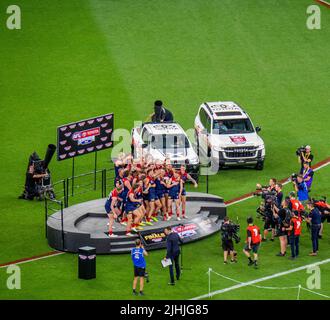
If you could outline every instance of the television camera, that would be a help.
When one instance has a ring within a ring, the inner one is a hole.
[[[270,191],[268,190],[268,186],[260,186],[253,195],[257,196],[261,196],[263,200],[259,206],[256,210],[257,214],[257,218],[260,218],[265,221],[267,219],[272,219],[273,217],[273,208],[277,201],[277,195],[276,191]]]
[[[47,148],[44,160],[40,159],[39,155],[35,152],[32,153],[29,158],[28,165],[26,173],[25,185],[23,193],[19,197],[19,199],[32,200],[35,198],[39,200],[43,200],[46,195],[51,199],[55,199],[55,194],[53,188],[51,180],[51,174],[48,168],[50,162],[56,150],[56,146],[50,143]]]
[[[222,239],[227,240],[232,239],[237,243],[239,243],[241,239],[239,233],[240,229],[240,225],[237,223],[236,225],[234,222],[230,221],[227,224],[223,223],[220,230],[222,238]]]

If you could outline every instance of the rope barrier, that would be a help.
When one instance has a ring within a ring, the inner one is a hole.
[[[284,287],[280,287],[262,286],[250,284],[248,284],[248,286],[253,287],[260,289],[275,290],[287,290],[294,289],[298,290],[297,295],[297,300],[300,300],[301,290],[304,290],[316,295],[318,295],[328,299],[330,299],[330,296],[325,295],[314,291],[303,287],[299,284],[298,286]],[[211,268],[209,268],[209,270],[205,273],[208,274],[208,290],[209,288],[208,297],[210,298],[212,297],[211,290],[211,273],[213,273],[218,276],[225,279],[233,282],[239,284],[245,284],[245,283],[221,274],[215,271]]]

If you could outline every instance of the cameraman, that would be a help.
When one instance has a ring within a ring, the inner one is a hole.
[[[139,293],[142,297],[144,294],[143,290],[144,286],[144,278],[146,273],[145,268],[146,270],[146,263],[145,258],[148,254],[146,250],[144,248],[142,244],[140,239],[137,239],[135,242],[136,247],[131,250],[131,257],[133,262],[134,268],[133,292],[134,296],[135,295],[139,294],[136,292],[137,282],[139,277],[140,279],[140,291]]]
[[[274,206],[273,211],[276,222],[277,236],[279,237],[280,243],[280,252],[276,255],[283,258],[286,254],[286,250],[288,242],[286,228],[288,228],[290,224],[291,212],[288,207],[289,207],[290,200],[291,199],[287,198],[282,202],[280,210],[277,206]]]
[[[281,208],[282,203],[283,199],[282,184],[278,183],[275,185],[276,197],[276,203],[275,203],[277,208]]]
[[[305,181],[308,191],[309,192],[310,192],[312,183],[313,181],[314,172],[312,168],[310,166],[310,162],[304,162],[303,167],[300,173],[303,177],[304,182]]]
[[[300,173],[295,180],[293,180],[294,187],[296,192],[297,192],[298,200],[304,205],[308,201],[309,197],[307,185],[303,178],[303,177]]]
[[[231,263],[236,263],[237,261],[236,257],[234,254],[234,249],[233,238],[235,231],[235,225],[229,219],[226,215],[220,229],[222,242],[222,247],[224,251],[224,264],[227,264],[228,252],[230,255],[231,259]]]
[[[298,160],[298,161],[301,165],[301,170],[303,170],[303,166],[304,162],[307,162],[311,165],[312,162],[314,157],[311,153],[311,147],[308,145],[304,147],[306,148],[300,148],[297,150]]]

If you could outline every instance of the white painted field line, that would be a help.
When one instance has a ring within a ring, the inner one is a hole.
[[[65,252],[59,252],[57,253],[53,253],[55,254],[39,257],[33,258],[21,261],[20,261],[9,263],[5,265],[0,266],[0,270],[2,268],[6,268],[10,265],[18,265],[26,263],[31,262],[48,258],[60,255],[65,254]]]
[[[306,265],[296,268],[281,272],[273,274],[274,275],[267,276],[253,280],[246,282],[241,283],[233,286],[218,290],[196,297],[189,300],[197,300],[204,299],[209,297],[209,295],[213,296],[219,294],[227,292],[244,287],[256,284],[257,283],[272,279],[303,270],[312,267],[317,266],[328,263],[330,262],[330,258],[323,260],[312,264]]]

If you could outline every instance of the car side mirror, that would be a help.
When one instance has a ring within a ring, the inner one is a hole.
[[[256,132],[260,132],[261,131],[261,127],[258,126],[255,128]]]

